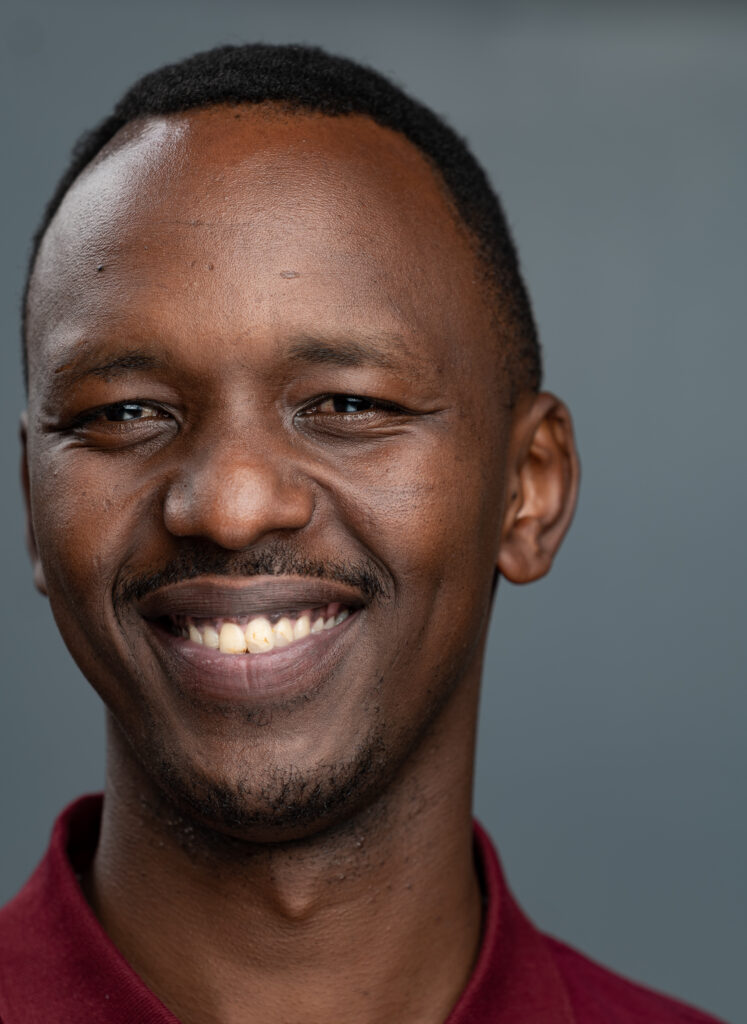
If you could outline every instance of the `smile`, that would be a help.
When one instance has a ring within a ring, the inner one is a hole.
[[[253,617],[229,615],[209,618],[180,614],[168,616],[164,624],[173,635],[227,655],[253,654],[260,655],[278,648],[288,647],[310,635],[330,630],[344,622],[351,613],[351,609],[338,602],[332,602],[324,606],[284,613],[278,612]]]
[[[322,691],[341,663],[357,647],[351,638],[360,630],[367,600],[355,587],[327,579],[289,576],[223,577],[205,576],[186,580],[157,589],[135,603],[145,622],[150,643],[176,690],[192,699],[225,702],[271,702]]]

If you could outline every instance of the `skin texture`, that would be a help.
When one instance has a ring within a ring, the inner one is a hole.
[[[468,978],[479,946],[480,898],[471,854],[470,811],[475,727],[482,657],[496,571],[519,583],[546,573],[572,516],[579,474],[568,410],[551,394],[523,394],[511,403],[480,266],[436,174],[406,139],[361,117],[330,118],[259,108],[221,107],[129,125],[69,191],[43,242],[29,297],[30,393],[23,429],[30,546],[37,586],[47,594],[65,643],[107,706],[109,750],[103,836],[85,890],[96,914],[134,968],[184,1023],[444,1021]],[[142,613],[141,597],[169,580],[195,574],[213,583],[330,576],[349,589],[358,607],[321,670],[301,664],[312,685],[229,696],[186,689]],[[137,402],[137,419],[116,422],[102,407]],[[337,412],[331,395],[367,397],[351,412]]]

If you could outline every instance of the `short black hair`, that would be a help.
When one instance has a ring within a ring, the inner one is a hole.
[[[542,373],[540,349],[529,297],[520,272],[517,253],[499,199],[465,142],[435,113],[406,94],[378,72],[350,60],[334,56],[315,46],[249,44],[217,47],[153,71],[136,82],[117,103],[111,115],[79,139],[34,236],[23,296],[24,372],[28,375],[26,348],[27,303],[31,279],[42,238],[72,183],[121,128],[138,118],[171,114],[222,104],[278,104],[289,111],[311,111],[330,116],[363,115],[404,136],[422,152],[440,176],[458,214],[468,230],[484,268],[495,303],[494,321],[501,342],[512,398],[524,389],[538,390]]]

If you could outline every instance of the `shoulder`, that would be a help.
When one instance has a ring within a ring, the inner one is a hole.
[[[579,1024],[724,1024],[712,1016],[629,980],[591,960],[571,947],[549,936],[545,936],[548,948],[562,977]]]
[[[475,823],[476,857],[486,904],[486,912],[482,952],[475,973],[471,996],[484,996],[485,1005],[509,1004],[514,1015],[505,1019],[568,1024],[726,1024],[711,1016],[629,980],[595,962],[566,944],[540,931],[524,913],[507,886],[496,851],[489,836]],[[525,1012],[530,1001],[534,1016]]]
[[[54,1020],[74,1020],[68,1011],[70,1002],[80,1004],[80,982],[92,973],[95,967],[90,938],[92,914],[88,908],[76,877],[77,867],[89,861],[96,844],[102,799],[95,796],[80,799],[65,810],[55,823],[49,847],[41,862],[16,897],[0,910],[0,1022],[22,1021],[26,1024],[39,1024]]]
[[[39,868],[28,880],[18,894],[0,909],[0,978],[8,963],[14,960],[21,949],[25,951],[43,936],[43,925],[39,918],[39,899],[42,887]]]
[[[0,909],[0,1024],[10,1012],[11,993],[18,978],[26,973],[29,963],[33,963],[44,938],[40,928],[35,903],[35,878],[33,877],[15,898]]]

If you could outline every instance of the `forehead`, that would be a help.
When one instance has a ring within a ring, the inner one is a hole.
[[[422,154],[402,136],[361,116],[330,117],[262,107],[222,107],[133,122],[121,132],[74,184],[61,205],[42,243],[30,290],[28,329],[32,377],[34,363],[70,339],[136,321],[177,333],[185,316],[202,332],[239,334],[267,328],[305,333],[325,318],[336,332],[373,325],[390,335],[431,346],[435,360],[460,354],[467,340],[485,336],[491,320],[472,243],[439,177]]]

